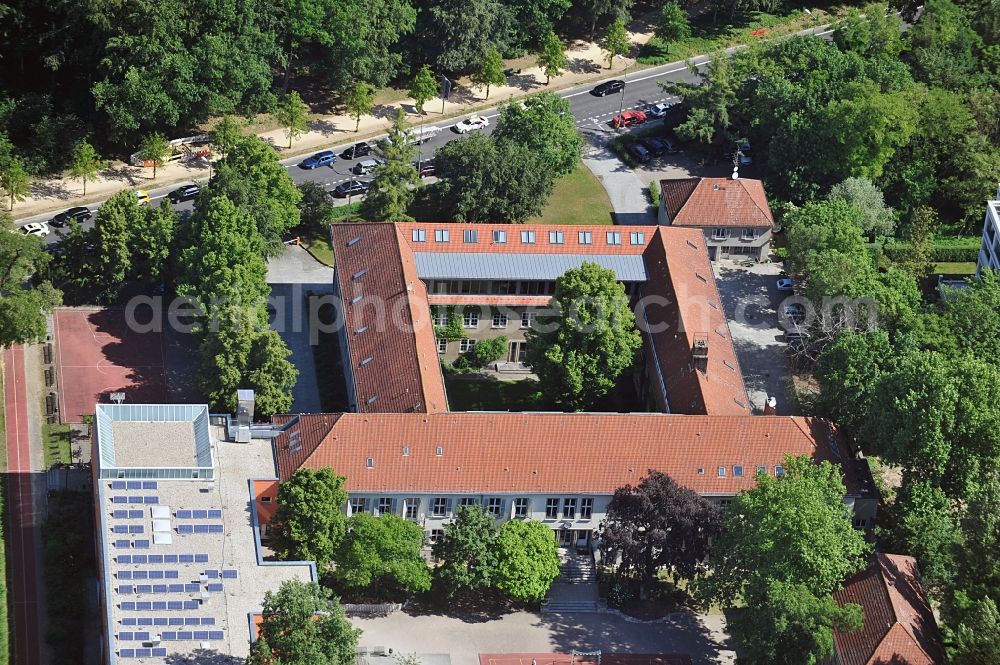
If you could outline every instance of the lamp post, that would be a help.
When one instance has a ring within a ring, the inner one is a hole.
[[[627,85],[627,73],[629,68],[634,61],[631,62],[619,53],[615,56],[627,64],[626,65],[623,75],[623,84],[620,96],[620,103],[618,116],[619,120],[615,129],[620,130],[623,126],[621,118],[624,108],[624,96]]]

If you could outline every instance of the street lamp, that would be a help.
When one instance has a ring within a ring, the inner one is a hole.
[[[621,118],[624,107],[624,100],[625,90],[627,86],[627,73],[629,68],[635,61],[630,61],[620,54],[616,54],[616,57],[622,60],[626,65],[623,75],[623,84],[620,96],[620,104],[618,118],[619,119],[617,129],[621,129],[623,125]]]

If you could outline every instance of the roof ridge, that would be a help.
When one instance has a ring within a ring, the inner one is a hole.
[[[904,556],[906,555],[893,555],[883,552],[877,552],[876,557],[878,564],[878,572],[882,583],[882,587],[885,591],[891,608],[894,615],[895,623],[885,634],[879,644],[884,643],[886,638],[893,628],[898,626],[902,629],[915,645],[932,663],[935,659],[929,655],[911,631],[909,626],[900,620],[901,613],[890,587],[886,572],[886,564],[892,561],[891,556]],[[906,556],[915,574],[913,580],[919,584],[917,562],[913,557]]]
[[[749,190],[745,184],[748,180],[737,178],[735,182],[739,182],[744,191],[758,210],[767,217],[771,212],[768,210],[764,210],[756,200],[753,194]],[[761,190],[765,197],[766,202],[766,192],[763,191],[763,182],[757,179],[749,179],[759,184]]]
[[[407,282],[406,267],[403,258],[404,249],[412,255],[413,251],[403,234],[401,229],[397,224],[392,223],[393,233],[396,239],[395,245],[396,249],[395,256],[398,261],[399,273],[401,278],[403,291],[402,295],[406,303],[406,307],[410,320],[410,324],[413,328],[413,334],[405,336],[413,350],[414,361],[417,367],[418,384],[420,391],[420,402],[425,409],[429,408],[426,389],[424,383],[425,377],[420,364],[420,351],[417,334],[416,323],[416,306],[411,296],[411,286]]]

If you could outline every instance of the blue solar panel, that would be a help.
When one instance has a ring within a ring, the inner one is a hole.
[[[126,489],[126,481],[112,481],[111,485],[111,489],[116,490],[121,490]]]
[[[118,509],[112,511],[112,515],[114,519],[128,519],[128,511],[124,509]]]
[[[136,592],[141,594],[146,593],[152,593],[153,591],[151,585],[136,585]]]
[[[125,539],[118,539],[120,540],[115,540],[114,545],[117,548],[129,548],[131,544],[129,540]]]
[[[158,504],[158,497],[156,496],[145,496],[143,502],[146,504]]]
[[[147,563],[147,555],[141,554],[132,555],[132,564],[143,564]]]
[[[238,579],[238,569],[224,569],[222,572],[223,579]]]
[[[127,570],[123,570],[118,572],[118,580],[126,580],[131,579],[132,575],[132,571]]]
[[[128,534],[128,525],[120,524],[122,525],[114,525],[112,531],[113,533],[118,534]]]
[[[185,625],[192,625],[196,626],[200,625],[200,619],[197,617],[187,617],[183,619]]]
[[[120,603],[120,609],[123,611],[134,611],[136,603],[132,601],[126,601]]]
[[[201,620],[201,625],[206,626],[214,626],[216,622],[215,617],[202,617]]]
[[[209,509],[207,514],[208,519],[222,519],[222,509]]]
[[[166,641],[172,641],[176,640],[176,631],[166,631],[161,633],[161,640]]]
[[[166,601],[153,601],[153,611],[165,611],[168,609]],[[165,623],[161,625],[166,625]],[[159,621],[159,619],[156,620]]]
[[[148,572],[148,579],[153,580],[160,580],[164,578],[164,571],[160,570],[152,570]]]
[[[194,640],[209,640],[209,631],[194,631],[193,636]]]
[[[120,594],[132,594],[134,589],[133,590],[133,585],[129,584],[119,584],[116,591]]]
[[[180,554],[179,557],[179,563],[195,563],[195,558],[193,554]]]
[[[178,525],[177,530],[179,534],[190,534],[194,533],[194,526],[187,524],[181,524],[183,525]]]
[[[168,593],[180,593],[184,592],[184,584],[170,584]]]
[[[142,510],[128,510],[128,519],[143,519],[144,515]]]
[[[141,648],[135,650],[135,658],[148,658],[152,656],[152,650],[149,648]]]
[[[142,626],[153,626],[153,617],[141,617],[137,619],[137,625]]]
[[[219,577],[220,573],[218,570],[211,569],[209,570],[205,570],[205,575],[209,578],[214,579]]]
[[[153,564],[158,564],[163,563],[163,555],[155,554],[149,554],[148,557],[148,563]]]
[[[122,625],[127,626],[136,626],[136,618],[132,617],[126,617],[121,620]]]
[[[224,525],[220,524],[208,524],[209,533],[216,534],[225,533]]]
[[[138,525],[132,524],[134,525],[128,525],[128,533],[133,534],[140,534],[144,533],[144,525]]]
[[[147,579],[148,573],[147,571],[137,570],[133,572],[132,579],[139,580],[143,580]]]
[[[134,639],[137,641],[148,641],[150,638],[150,632],[136,632],[134,635]],[[150,618],[150,624],[152,621]]]
[[[171,563],[175,564],[178,563],[178,555],[174,554],[167,554],[163,556],[163,563]]]
[[[200,585],[195,583],[184,584],[184,593],[198,593],[200,590]]]
[[[184,619],[180,617],[170,617],[169,620],[169,625],[173,626],[176,625],[180,625],[180,626],[184,625]]]
[[[192,639],[192,631],[179,631],[177,634],[177,640],[186,640],[188,641]]]
[[[131,490],[135,490],[142,489],[142,483],[139,481],[127,481],[125,489]]]
[[[175,570],[165,570],[164,575],[165,579],[179,579],[179,571]]]
[[[149,601],[140,601],[135,603],[135,609],[138,611],[152,611],[152,603]]]
[[[167,593],[168,586],[164,584],[157,584],[152,586],[152,593]]]
[[[167,654],[167,649],[163,647],[152,648],[152,657],[165,657]]]
[[[207,510],[192,510],[192,518],[197,519],[207,519],[207,514],[208,516]]]
[[[220,640],[224,639],[224,635],[223,631],[209,631],[209,635],[208,639],[213,640]]]
[[[142,481],[142,490],[157,490],[157,481]]]
[[[197,610],[199,606],[199,602],[195,600],[191,600],[187,601],[183,601],[183,606],[184,604],[183,610]]]
[[[128,503],[137,504],[143,504],[143,496],[138,496],[130,495],[126,498]]]
[[[168,626],[168,619],[165,617],[155,617],[154,620],[154,626]],[[154,606],[158,603],[154,602]],[[164,607],[165,610],[165,603],[163,603]]]
[[[150,546],[150,540],[135,540],[132,547],[139,549],[148,549]]]
[[[197,534],[209,534],[209,525],[200,524],[196,524],[193,528],[193,532]]]
[[[135,649],[119,649],[119,656],[123,658],[130,658],[135,657]]]
[[[172,611],[184,609],[182,601],[168,601],[168,609]]]
[[[207,590],[210,592],[223,592],[224,588],[223,584],[219,583],[211,583],[207,585]]]
[[[116,559],[119,564],[124,564],[131,563],[131,555],[116,555]]]
[[[121,504],[128,503],[128,499],[124,496],[117,495],[112,497],[112,503]]]
[[[208,554],[194,554],[194,563],[206,563],[210,560]]]
[[[192,510],[177,510],[175,514],[177,519],[191,519],[192,514]]]
[[[117,634],[117,638],[121,641],[132,641],[133,637],[133,632],[128,632],[122,631]]]

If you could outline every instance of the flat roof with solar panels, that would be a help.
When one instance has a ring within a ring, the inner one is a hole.
[[[102,404],[96,406],[95,468],[104,618],[105,663],[167,663],[180,657],[209,658],[216,656],[246,657],[250,647],[251,615],[260,610],[264,594],[288,578],[315,579],[315,565],[306,562],[270,566],[262,561],[250,480],[278,477],[269,439],[253,439],[248,443],[227,442],[225,425],[213,426],[206,405],[116,405]]]

